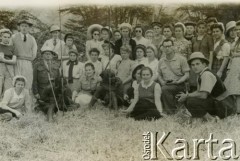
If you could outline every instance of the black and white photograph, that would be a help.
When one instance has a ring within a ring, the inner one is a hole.
[[[161,161],[176,160],[189,161],[193,160],[206,161],[240,160],[240,5],[240,1],[236,0],[203,1],[139,0],[130,1],[124,0],[78,0],[45,0],[41,1],[21,0],[0,0],[0,161],[135,161],[154,160]]]

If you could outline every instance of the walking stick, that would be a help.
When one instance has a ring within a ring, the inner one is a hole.
[[[60,76],[61,80],[60,78],[61,84],[61,93],[62,97],[61,102],[60,104],[63,109],[63,117],[64,115],[64,108],[65,104],[64,97],[64,85],[63,70],[63,60],[62,55],[63,57],[62,53],[62,49],[61,36],[62,38],[61,33],[62,35],[61,30],[61,20],[60,5],[60,0],[59,2],[59,15],[60,31],[60,57],[61,55],[60,60],[60,64],[61,62],[60,67]]]
[[[50,76],[49,71],[48,73],[48,79],[50,83],[51,88],[53,95],[56,107],[57,107],[58,112],[59,112],[59,108],[56,97],[53,87]]]

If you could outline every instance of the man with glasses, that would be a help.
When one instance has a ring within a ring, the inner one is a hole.
[[[143,36],[143,28],[140,26],[136,26],[134,32],[135,30],[135,36],[137,36],[132,39],[135,40],[137,46],[138,45],[140,44],[145,46],[146,47],[150,45],[150,41],[144,37]]]
[[[164,109],[167,114],[173,114],[177,112],[175,97],[178,93],[183,92],[185,88],[185,82],[189,77],[189,73],[190,69],[188,64],[186,58],[180,55],[181,54],[176,54],[174,51],[173,45],[174,45],[173,41],[169,39],[165,39],[163,42],[163,50],[166,55],[166,56],[160,59],[158,67],[159,77],[158,79],[162,87],[162,100]]]

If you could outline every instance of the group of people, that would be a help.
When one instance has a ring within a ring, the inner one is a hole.
[[[120,112],[125,113],[127,117],[131,117],[137,120],[148,120],[157,119],[163,116],[175,114],[180,111],[189,113],[192,118],[202,118],[206,120],[213,120],[235,114],[240,113],[240,88],[239,84],[240,74],[239,64],[240,46],[240,21],[230,21],[225,26],[214,17],[196,22],[189,21],[185,23],[178,22],[174,24],[164,24],[154,21],[146,32],[141,24],[133,27],[128,23],[123,23],[118,26],[118,30],[113,31],[111,27],[94,24],[88,27],[87,34],[86,51],[78,51],[74,43],[74,36],[71,32],[64,36],[64,40],[61,40],[61,31],[58,25],[51,26],[50,31],[52,38],[46,41],[41,48],[41,59],[35,64],[31,64],[37,54],[37,43],[29,31],[33,24],[27,20],[22,20],[18,22],[19,32],[13,35],[9,29],[0,30],[1,35],[0,52],[0,95],[2,99],[0,106],[0,113],[8,117],[21,117],[23,111],[31,111],[36,103],[38,109],[46,113],[49,121],[53,120],[54,110],[68,110],[78,108],[92,108],[97,101],[110,108],[118,109],[125,106]]]

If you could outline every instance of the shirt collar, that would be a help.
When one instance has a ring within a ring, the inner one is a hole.
[[[141,81],[141,83],[142,87],[146,89],[150,87],[152,85],[153,81],[151,79],[151,82],[147,85],[144,84],[144,81]]]
[[[201,71],[199,75],[201,76],[203,73],[205,71],[209,68],[207,67],[205,68]]]
[[[84,78],[88,81],[91,80],[95,80],[96,78],[96,76],[94,75],[91,77],[84,76],[86,77]]]
[[[166,61],[176,61],[177,59],[176,53],[173,58],[170,60],[167,59],[165,55],[164,59]]]

